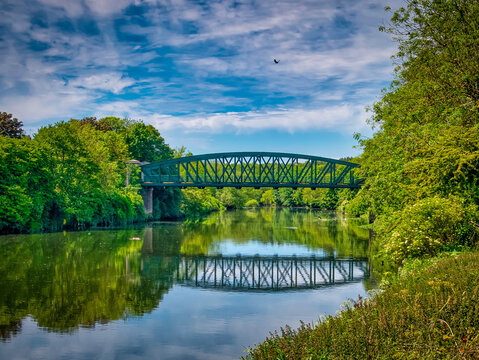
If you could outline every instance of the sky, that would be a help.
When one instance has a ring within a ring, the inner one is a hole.
[[[388,23],[392,13],[383,11],[386,5],[396,9],[404,3],[400,0],[202,0],[1,0],[0,8],[0,111],[11,113],[23,122],[26,133],[33,134],[42,126],[73,118],[115,116],[141,120],[156,127],[172,148],[184,146],[195,154],[236,151],[279,151],[337,158],[359,155],[353,135],[356,131],[367,137],[373,134],[366,120],[370,115],[365,109],[380,99],[381,91],[393,80],[393,64],[391,57],[398,47],[387,34],[378,31],[378,27]]]

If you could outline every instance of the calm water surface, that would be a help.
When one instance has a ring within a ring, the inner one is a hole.
[[[200,223],[159,223],[140,228],[31,235],[0,236],[0,359],[141,359],[237,359],[243,355],[246,348],[263,340],[270,333],[287,324],[298,328],[301,320],[307,323],[316,322],[320,315],[334,314],[345,300],[365,295],[372,283],[368,275],[368,232],[357,219],[335,218],[335,214],[291,210],[262,209],[217,213]]]

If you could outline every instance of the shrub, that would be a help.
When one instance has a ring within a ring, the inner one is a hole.
[[[255,199],[251,199],[246,202],[245,207],[252,207],[254,208],[259,206],[259,202]]]
[[[456,198],[448,198],[432,197],[423,199],[403,209],[399,214],[399,219],[390,233],[380,234],[385,242],[385,251],[398,263],[402,263],[404,259],[425,256],[433,256],[448,247],[469,245],[474,232],[474,228],[470,218],[476,214],[476,208],[470,205],[466,206],[463,201]]]
[[[271,206],[275,205],[276,202],[275,201],[274,193],[272,189],[269,189],[263,193],[260,201],[261,203],[262,204],[266,206]]]
[[[213,211],[221,210],[223,208],[220,202],[216,198],[212,196],[209,189],[205,190],[200,190],[191,188],[183,190],[183,200],[181,205],[182,211],[186,218],[191,219],[198,218],[207,214]]]
[[[341,206],[344,206],[344,209],[347,214],[354,216],[358,216],[364,214],[368,212],[370,208],[370,204],[368,200],[365,196],[359,195],[350,200],[345,200]]]
[[[227,187],[216,192],[216,198],[225,208],[230,209],[238,209],[244,207],[247,200],[246,194],[238,189],[232,188]]]

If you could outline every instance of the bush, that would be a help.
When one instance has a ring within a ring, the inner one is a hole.
[[[259,202],[255,199],[250,199],[252,200],[247,201],[245,205],[245,207],[252,207],[254,208],[259,206]]]
[[[182,191],[183,195],[183,200],[181,205],[183,213],[187,219],[195,219],[208,214],[213,211],[217,211],[223,208],[220,202],[216,198],[212,196],[209,189],[203,190],[191,188]]]
[[[230,209],[238,209],[244,207],[247,200],[247,195],[243,192],[238,189],[227,187],[216,192],[216,198],[225,208]]]
[[[350,200],[345,200],[342,205],[343,206],[346,213],[353,216],[357,216],[362,215],[368,212],[370,208],[370,204],[368,200],[363,196],[361,194],[357,194],[359,195]]]
[[[272,206],[276,204],[274,193],[272,189],[269,189],[262,194],[260,202],[264,205],[267,206]]]
[[[388,233],[379,234],[385,243],[385,251],[399,264],[408,258],[427,256],[432,256],[449,247],[470,245],[475,231],[470,218],[476,214],[477,209],[473,206],[466,206],[463,201],[456,198],[449,198],[431,197],[419,201],[403,209],[399,214],[399,219],[393,229]]]

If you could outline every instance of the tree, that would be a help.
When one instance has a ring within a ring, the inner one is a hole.
[[[123,137],[114,131],[100,131],[91,126],[75,121],[63,122],[41,128],[33,140],[48,158],[48,176],[54,184],[56,196],[56,201],[69,226],[81,227],[92,224],[103,224],[132,221],[141,215],[141,198],[136,189],[130,187],[124,188],[126,172],[126,161],[128,157],[128,149]]]
[[[479,205],[479,65],[479,49],[478,45],[479,31],[479,2],[462,0],[410,0],[406,6],[394,12],[389,26],[380,29],[393,35],[398,44],[396,75],[390,87],[383,92],[381,100],[372,107],[371,125],[377,130],[371,139],[359,140],[364,151],[361,157],[362,174],[366,179],[366,185],[358,194],[362,201],[351,201],[351,204],[370,204],[372,210],[378,215],[379,237],[388,242],[395,226],[407,217],[407,212],[416,202],[428,207],[435,202],[424,199],[436,197],[443,199],[458,197],[460,206]],[[407,233],[410,229],[403,227],[400,231]]]
[[[150,162],[164,160],[172,158],[173,154],[173,150],[167,145],[157,129],[151,125],[147,125],[142,122],[135,122],[127,128],[126,141],[130,152],[133,158],[142,161],[146,161]]]
[[[244,207],[248,199],[245,193],[238,189],[227,187],[216,192],[216,196],[220,203],[225,207],[229,209],[240,208]]]
[[[266,206],[271,206],[275,205],[275,198],[274,193],[272,189],[268,189],[270,190],[266,190],[262,195],[260,200],[261,204],[265,205]]]
[[[126,162],[133,157],[142,160],[153,161],[172,157],[172,151],[154,127],[132,120],[109,117],[98,120],[92,117],[79,120],[74,119],[40,128],[34,138],[0,136],[0,222],[0,231],[5,232],[56,230],[64,226],[78,228],[94,225],[104,225],[130,222],[142,218],[143,213],[142,199],[138,192],[139,169],[131,173],[132,186],[125,186]],[[176,217],[180,215],[180,204],[181,194],[179,190],[155,191],[155,216],[168,217]],[[2,117],[14,124],[10,114],[3,113]]]
[[[278,190],[280,201],[281,206],[289,207],[295,205],[294,203],[293,196],[293,190],[290,188],[281,188]]]
[[[173,149],[173,158],[179,158],[187,156],[192,156],[193,154],[190,150],[189,152],[185,146],[181,146],[181,147]]]
[[[22,129],[23,123],[16,118],[13,118],[12,114],[7,114],[5,111],[0,114],[0,135],[15,138],[21,138],[24,134],[24,130]]]
[[[396,58],[401,63],[396,70],[396,79],[384,94],[382,100],[374,105],[371,123],[379,129],[374,137],[361,142],[365,152],[362,157],[363,170],[370,175],[367,184],[370,188],[369,194],[376,212],[381,214],[388,207],[398,210],[405,205],[404,200],[410,201],[437,193],[446,196],[451,193],[471,198],[479,204],[479,185],[477,177],[479,162],[479,64],[479,49],[477,39],[479,35],[478,2],[445,0],[431,1],[410,1],[407,7],[396,11],[392,18],[392,27],[383,29],[393,34],[399,43],[399,51]]]
[[[33,141],[26,137],[20,138],[0,137],[0,184],[0,231],[23,231],[27,229],[42,230],[43,221],[51,208],[52,199],[54,195],[54,186],[46,170],[48,158],[36,145]]]
[[[105,117],[98,120],[94,117],[86,117],[80,120],[72,119],[72,122],[78,123],[82,126],[89,126],[94,129],[103,132],[114,132],[121,136],[127,145],[131,158],[141,161],[151,162],[169,159],[173,157],[174,151],[165,142],[157,129],[151,125],[146,125],[141,121],[129,119],[121,119],[117,117]],[[179,149],[186,151],[186,148],[182,149]],[[189,155],[190,153],[185,154]]]

